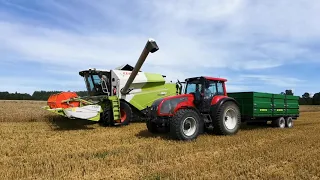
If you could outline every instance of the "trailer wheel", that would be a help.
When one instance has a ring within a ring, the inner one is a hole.
[[[175,139],[188,141],[193,140],[197,138],[200,132],[201,119],[197,112],[191,109],[182,109],[177,111],[177,112],[173,117],[170,122],[170,133],[171,137]]]
[[[293,126],[293,121],[292,117],[287,117],[285,120],[285,126],[288,128],[292,128]]]
[[[133,118],[133,113],[131,108],[126,102],[120,101],[120,115],[121,113],[120,119],[121,117],[120,121],[121,125],[129,125]]]
[[[280,117],[272,121],[273,126],[276,127],[281,128],[285,128],[286,124],[285,118],[284,117]]]
[[[215,120],[213,121],[214,127],[214,133],[218,135],[229,135],[236,134],[239,130],[241,122],[241,117],[239,107],[233,102],[232,102],[228,101],[230,102],[225,102],[217,111]]]

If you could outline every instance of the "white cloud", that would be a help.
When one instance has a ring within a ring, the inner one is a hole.
[[[263,84],[269,85],[286,88],[288,89],[292,89],[296,87],[302,85],[300,84],[306,81],[295,78],[279,76],[263,75],[241,75],[240,78],[243,82],[244,81],[264,82]]]
[[[195,67],[207,66],[219,68],[233,67],[232,63],[238,69],[260,69],[278,66],[288,59],[293,58],[300,54],[308,52],[306,48],[301,47],[297,44],[280,43],[267,41],[259,43],[252,39],[252,33],[269,33],[273,36],[278,35],[272,32],[286,31],[293,28],[302,27],[291,22],[295,20],[287,21],[293,10],[299,10],[300,4],[289,1],[292,5],[283,12],[278,11],[288,3],[262,3],[258,4],[244,0],[221,1],[217,0],[211,1],[184,1],[180,0],[163,2],[155,1],[149,4],[154,13],[150,15],[155,17],[155,22],[148,22],[150,29],[145,31],[150,35],[142,34],[145,32],[122,34],[118,35],[109,33],[97,32],[82,34],[77,34],[60,29],[51,29],[43,27],[37,27],[3,21],[0,25],[0,41],[5,42],[1,46],[21,55],[26,59],[37,61],[47,61],[47,63],[72,65],[77,64],[86,66],[90,64],[101,65],[111,65],[115,62],[123,63],[128,62],[134,62],[139,54],[148,36],[155,36],[160,46],[160,51],[149,63],[155,65],[179,65],[184,62],[192,62]],[[113,9],[114,15],[109,12],[103,13],[104,4],[92,4],[92,8],[97,9],[102,15],[110,17],[119,13]],[[310,12],[301,16],[314,19]],[[220,26],[225,33],[215,30],[215,26]],[[66,8],[56,2],[54,7]],[[259,14],[251,6],[259,8]],[[262,24],[266,29],[256,28]],[[266,16],[273,11],[273,16]],[[257,40],[264,38],[256,36]],[[282,13],[279,19],[275,18]],[[141,7],[147,11],[147,7]],[[278,34],[280,38],[284,34]],[[300,23],[301,18],[296,20]]]
[[[160,48],[158,52],[150,55],[142,69],[149,72],[156,72],[168,75],[168,79],[183,79],[189,76],[198,76],[202,68],[211,68],[213,73],[216,70],[260,70],[280,66],[287,63],[307,62],[314,61],[319,57],[318,53],[310,49],[308,42],[318,40],[320,36],[320,23],[318,19],[320,2],[315,0],[306,1],[298,0],[263,1],[235,0],[226,1],[220,0],[178,0],[174,1],[164,0],[162,1],[141,1],[134,5],[129,3],[130,9],[125,8],[121,2],[99,1],[79,1],[72,5],[72,1],[57,2],[53,1],[39,3],[49,11],[35,10],[18,5],[20,9],[49,18],[59,25],[55,27],[50,22],[31,20],[26,17],[18,17],[12,14],[3,12],[0,13],[0,58],[5,58],[15,61],[34,61],[50,65],[47,71],[59,73],[59,69],[51,68],[55,66],[64,66],[63,72],[67,75],[76,71],[93,67],[100,69],[111,69],[122,64],[127,63],[134,65],[146,41],[150,37],[155,38]],[[301,81],[294,79],[285,79],[266,76],[257,76],[247,75],[242,78],[256,78],[263,82],[281,87],[292,87]],[[247,89],[247,85],[230,88]],[[70,28],[73,30],[62,28],[61,26]],[[235,76],[231,74],[231,78]]]

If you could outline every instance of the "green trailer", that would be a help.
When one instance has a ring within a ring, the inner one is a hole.
[[[288,127],[292,127],[293,123],[291,122],[299,117],[299,96],[277,94],[257,92],[234,92],[232,93],[228,93],[228,96],[234,98],[238,102],[239,110],[240,108],[241,118],[242,122],[247,122],[248,124],[261,123],[266,123],[271,120],[273,125],[281,127],[285,125]]]

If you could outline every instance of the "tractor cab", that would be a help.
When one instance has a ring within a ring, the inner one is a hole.
[[[111,84],[110,79],[111,73],[108,71],[101,71],[94,69],[90,69],[88,70],[80,71],[79,74],[81,76],[84,78],[89,96],[109,95],[110,95]]]
[[[200,76],[202,77],[197,77],[189,78],[185,80],[185,84],[184,93],[187,94],[193,94],[195,98],[194,101],[195,106],[201,111],[199,112],[209,112],[210,110],[210,106],[213,98],[218,95],[225,96],[226,96],[226,92],[225,83],[227,80],[222,78],[218,78],[208,77]]]

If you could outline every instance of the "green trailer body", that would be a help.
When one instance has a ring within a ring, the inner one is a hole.
[[[291,117],[296,120],[299,115],[299,101],[298,103],[299,98],[298,96],[288,95],[277,94],[257,92],[234,92],[232,93],[228,93],[228,96],[234,98],[239,104],[240,111],[241,113],[242,121],[268,120],[275,119],[281,117]]]

